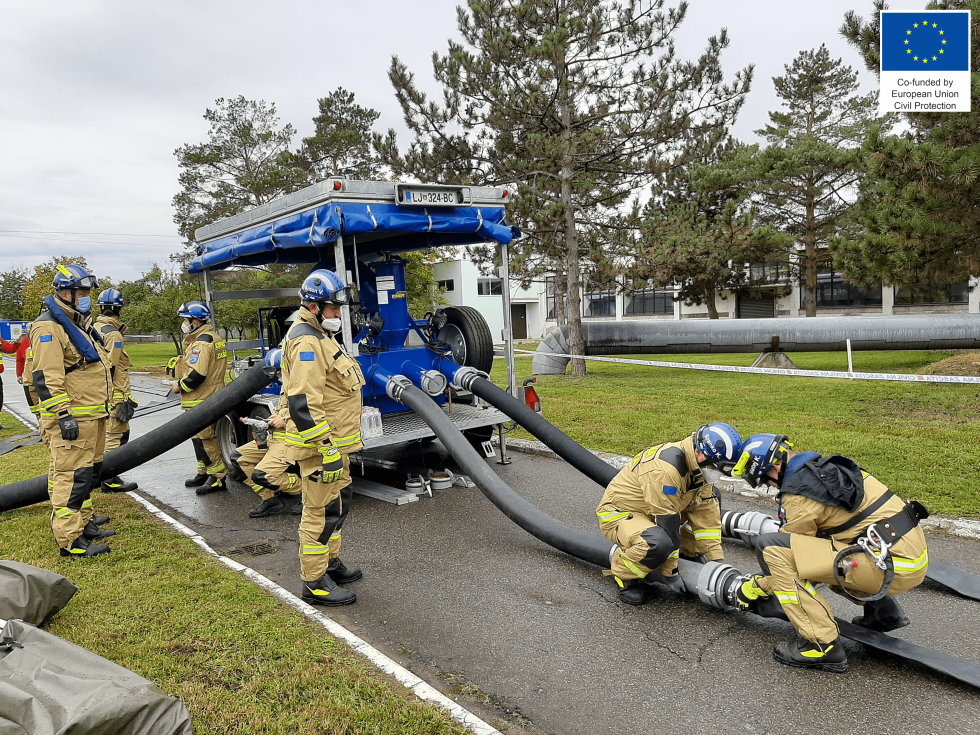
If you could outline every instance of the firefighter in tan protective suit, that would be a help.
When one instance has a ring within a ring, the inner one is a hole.
[[[186,336],[183,341],[183,352],[176,362],[175,373],[177,380],[172,387],[172,392],[181,394],[181,407],[185,410],[190,410],[224,387],[227,358],[225,344],[210,325],[210,312],[202,302],[195,301],[179,306],[178,315],[184,319],[182,330]],[[193,437],[192,442],[197,460],[197,475],[185,481],[185,487],[195,487],[199,496],[226,489],[225,483],[226,469],[221,456],[214,426],[210,425]]]
[[[51,527],[62,556],[74,558],[90,557],[110,552],[109,545],[91,543],[115,535],[113,531],[101,531],[98,522],[107,523],[109,518],[93,518],[91,491],[99,482],[105,439],[105,421],[111,386],[109,370],[96,346],[100,338],[90,324],[91,290],[98,287],[97,280],[79,265],[58,265],[52,285],[56,294],[43,299],[46,310],[32,323],[30,337],[32,348],[31,382],[37,396],[42,437],[46,437],[50,453],[48,488],[52,506]]]
[[[285,426],[286,458],[299,464],[302,480],[303,509],[299,532],[302,597],[307,602],[331,606],[351,604],[357,600],[353,593],[336,585],[355,581],[363,576],[359,568],[345,566],[339,557],[341,541],[340,530],[349,510],[352,491],[348,455],[362,446],[360,434],[361,389],[365,382],[358,364],[333,337],[341,328],[341,305],[348,302],[348,292],[337,275],[327,270],[317,269],[305,279],[300,290],[301,306],[295,321],[283,339],[282,371],[289,416]]]
[[[741,437],[731,426],[723,423],[712,423],[701,427],[689,437],[681,441],[654,446],[639,454],[609,484],[596,511],[603,535],[615,544],[611,559],[610,571],[620,588],[618,598],[627,604],[640,605],[647,601],[650,581],[665,581],[677,576],[677,560],[680,555],[690,558],[701,557],[710,561],[722,559],[720,503],[712,483],[734,464],[742,450]]]
[[[122,309],[125,305],[122,294],[116,289],[107,289],[100,294],[96,303],[101,313],[95,322],[95,327],[102,339],[105,360],[109,366],[113,385],[110,411],[107,419],[105,449],[107,453],[129,442],[129,423],[138,404],[131,394],[129,370],[131,366],[130,358],[125,351],[123,333],[126,327],[120,320]],[[117,475],[101,481],[102,492],[128,492],[138,489],[136,482],[125,482]]]
[[[286,446],[283,434],[288,413],[288,405],[285,394],[281,394],[276,411],[268,420],[268,428],[265,432],[252,426],[252,432],[256,439],[236,448],[233,458],[246,477],[245,484],[254,490],[262,500],[259,506],[249,511],[249,517],[254,518],[287,514],[299,515],[302,511],[301,487],[297,465],[286,458]],[[264,359],[264,364],[281,372],[281,349],[269,350]]]
[[[929,562],[925,538],[917,523],[929,515],[921,503],[900,501],[888,488],[849,459],[838,455],[825,458],[815,452],[796,453],[784,435],[756,434],[746,440],[743,454],[732,474],[756,486],[767,484],[778,488],[780,532],[760,535],[756,541],[756,550],[764,575],[746,575],[738,589],[738,606],[751,611],[773,595],[802,638],[794,642],[782,642],[774,648],[774,658],[785,665],[843,673],[848,665],[832,610],[813,585],[826,582],[835,591],[864,606],[864,614],[851,622],[883,633],[910,624],[895,596],[922,583]]]

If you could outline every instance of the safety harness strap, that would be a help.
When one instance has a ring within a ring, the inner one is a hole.
[[[870,505],[867,509],[843,523],[834,527],[820,531],[816,534],[818,538],[828,538],[844,532],[854,527],[872,515],[894,496],[891,490],[886,490],[879,499]]]

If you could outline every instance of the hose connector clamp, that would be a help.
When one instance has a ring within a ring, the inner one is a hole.
[[[462,390],[470,390],[473,383],[477,378],[488,379],[489,375],[470,366],[465,366],[458,369],[453,377],[451,385],[455,388]]]
[[[413,385],[410,379],[402,375],[392,375],[385,385],[385,389],[388,396],[397,401],[402,402],[400,396],[405,389]]]

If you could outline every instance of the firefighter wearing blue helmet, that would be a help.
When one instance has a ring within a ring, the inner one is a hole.
[[[723,559],[719,496],[712,484],[730,470],[742,453],[742,441],[737,431],[727,424],[716,422],[700,426],[691,436],[679,441],[653,446],[637,455],[609,484],[596,511],[601,533],[616,545],[612,551],[610,571],[620,588],[618,598],[627,604],[640,605],[647,602],[651,581],[668,582],[676,576],[679,556],[713,561]]]
[[[248,512],[249,517],[254,518],[288,514],[300,515],[302,511],[300,480],[297,466],[285,457],[286,446],[283,436],[288,409],[284,393],[280,398],[275,412],[269,417],[265,431],[252,427],[253,440],[237,448],[232,457],[245,476],[245,484],[255,492],[261,500],[260,504]],[[275,369],[281,375],[281,364],[282,350],[276,347],[264,356],[264,365]]]
[[[841,673],[847,670],[847,661],[832,609],[814,586],[822,582],[831,585],[833,590],[864,606],[864,614],[852,622],[884,633],[910,623],[894,596],[920,585],[927,571],[928,556],[924,534],[917,523],[929,514],[919,502],[906,503],[849,458],[838,455],[824,457],[815,452],[796,452],[785,435],[757,434],[747,438],[742,455],[731,473],[753,486],[768,485],[776,488],[781,532],[761,535],[756,541],[756,553],[764,574],[747,575],[738,587],[738,606],[753,611],[766,599],[774,597],[801,637],[794,642],[783,642],[774,647],[774,659],[786,665]]]
[[[79,559],[110,552],[109,545],[91,543],[116,534],[99,528],[109,518],[93,516],[91,491],[99,483],[105,443],[105,424],[112,383],[108,366],[103,360],[101,338],[91,324],[91,291],[99,286],[96,278],[80,265],[57,265],[52,285],[55,295],[43,298],[44,311],[32,324],[30,334],[32,349],[32,382],[38,398],[40,429],[50,450],[49,494],[53,508],[51,526],[62,556]]]
[[[96,303],[100,313],[94,325],[102,340],[104,357],[109,366],[112,379],[112,393],[106,427],[105,453],[129,443],[129,422],[138,404],[132,395],[129,375],[131,362],[124,345],[125,324],[121,320],[121,313],[125,303],[123,296],[117,289],[111,288],[100,292]],[[126,482],[118,476],[103,479],[101,485],[103,492],[129,492],[138,488],[136,482]]]
[[[341,307],[349,303],[349,292],[337,275],[329,270],[316,269],[305,279],[299,293],[301,305],[295,320],[283,339],[282,373],[288,411],[284,436],[287,458],[299,465],[302,481],[303,512],[299,530],[302,595],[307,602],[331,606],[351,604],[357,600],[353,593],[337,585],[355,581],[363,576],[359,568],[346,566],[340,559],[341,530],[349,510],[352,493],[348,455],[362,446],[360,433],[361,389],[365,382],[358,364],[334,336],[341,331]]]
[[[203,302],[193,301],[180,306],[177,313],[183,320],[181,327],[184,334],[183,350],[175,365],[174,376],[177,380],[172,386],[172,392],[181,394],[181,405],[184,410],[190,410],[224,387],[227,358],[225,343],[210,325],[210,312]],[[199,496],[227,489],[225,483],[226,469],[220,453],[214,425],[210,425],[191,439],[197,460],[197,475],[185,481],[185,487],[195,487]]]

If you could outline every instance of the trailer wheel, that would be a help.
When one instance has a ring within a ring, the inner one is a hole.
[[[454,306],[443,309],[448,323],[437,333],[437,339],[451,346],[453,362],[458,365],[469,366],[486,373],[490,372],[493,362],[493,340],[488,324],[479,311],[472,307],[464,306]]]
[[[245,475],[232,459],[232,455],[239,444],[239,438],[237,427],[237,417],[233,414],[225,414],[215,424],[215,433],[219,448],[219,452],[226,469],[229,478],[240,482],[245,479]]]

